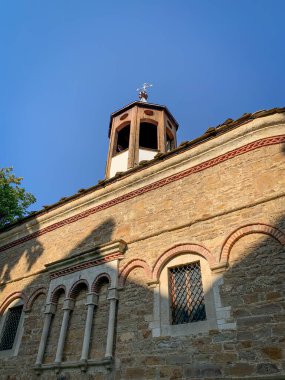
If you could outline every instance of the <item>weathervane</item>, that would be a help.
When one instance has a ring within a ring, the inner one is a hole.
[[[144,83],[141,87],[136,90],[139,91],[139,97],[140,101],[145,102],[147,102],[148,96],[147,92],[147,88],[149,88],[153,86],[153,85],[148,83]]]

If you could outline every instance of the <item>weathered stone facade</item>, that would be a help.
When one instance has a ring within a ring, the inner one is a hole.
[[[232,126],[216,128],[215,133],[195,144],[186,144],[128,172],[100,184],[95,188],[71,198],[3,231],[0,235],[0,261],[1,287],[0,312],[3,320],[6,311],[20,298],[24,304],[23,326],[16,339],[19,345],[17,352],[0,351],[1,379],[169,379],[285,379],[285,221],[284,217],[285,161],[285,110],[275,110],[271,112],[249,117]],[[162,283],[167,276],[167,267],[199,260],[201,264],[202,277],[207,309],[211,315],[211,322],[196,322],[171,327],[164,315],[169,301],[168,286]],[[40,344],[48,317],[50,321],[41,361],[39,357]],[[65,317],[68,321],[61,352],[59,346]],[[89,330],[89,340],[85,361],[82,347]]]

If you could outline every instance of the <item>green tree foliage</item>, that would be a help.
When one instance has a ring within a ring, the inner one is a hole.
[[[28,215],[27,208],[37,200],[32,194],[27,192],[24,188],[20,187],[21,181],[24,179],[21,177],[16,177],[12,172],[13,168],[4,168],[0,170],[0,228],[16,220]]]

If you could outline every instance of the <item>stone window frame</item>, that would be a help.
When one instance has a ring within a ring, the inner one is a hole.
[[[180,263],[182,264],[202,260],[205,264],[209,274],[205,278],[211,281],[209,286],[210,290],[209,294],[215,309],[216,319],[212,318],[215,323],[215,329],[222,330],[229,330],[236,329],[236,323],[232,315],[230,305],[223,305],[220,295],[220,287],[223,283],[223,274],[227,267],[227,263],[217,261],[214,255],[203,245],[195,243],[179,243],[159,255],[151,271],[153,280],[148,283],[149,287],[153,289],[153,314],[146,317],[153,337],[194,335],[198,333],[197,328],[194,331],[186,327],[176,330],[171,327],[169,317],[164,326],[162,319],[164,313],[164,318],[169,315],[171,309],[167,307],[163,309],[161,304],[161,300],[169,299],[167,285],[164,291],[164,297],[161,296],[163,292],[163,284],[168,284],[167,277],[163,283],[161,275],[163,270],[175,263]],[[121,283],[131,270],[127,265],[123,270],[121,276]],[[139,265],[146,269],[141,262]],[[202,272],[202,281],[205,276]],[[208,328],[202,330],[208,332]],[[198,327],[196,321],[194,326]],[[203,321],[197,323],[203,324]],[[184,326],[189,326],[189,323]],[[169,305],[167,301],[166,305]]]
[[[5,325],[8,315],[10,309],[14,307],[21,306],[23,306],[21,314],[17,328],[17,331],[14,339],[13,346],[11,349],[3,350],[0,351],[0,358],[5,358],[14,357],[18,355],[19,350],[23,333],[24,329],[25,310],[25,303],[23,299],[19,297],[15,299],[14,299],[7,305],[1,316],[0,323],[0,339],[1,339],[4,332]]]
[[[218,328],[213,286],[214,280],[208,261],[203,257],[194,252],[184,253],[182,253],[170,259],[163,267],[160,273],[159,282],[154,304],[157,324],[156,322],[157,327],[153,329],[153,336],[188,336],[209,331],[209,330]],[[171,311],[170,306],[169,283],[168,272],[169,268],[193,263],[199,261],[200,263],[202,281],[205,300],[206,315],[208,315],[205,320],[175,325],[171,325]]]

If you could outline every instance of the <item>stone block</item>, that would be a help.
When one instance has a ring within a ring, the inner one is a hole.
[[[218,353],[213,355],[213,359],[215,363],[225,363],[230,364],[228,363],[236,362],[237,360],[237,354],[235,353],[229,353],[223,352],[225,353]]]
[[[165,359],[167,364],[187,364],[189,362],[191,362],[191,358],[190,355],[180,354],[169,354]]]
[[[272,336],[285,336],[285,323],[279,323],[279,324],[272,326]]]
[[[155,356],[148,356],[144,358],[142,362],[145,366],[155,366],[166,363],[165,362],[165,357]]]
[[[240,318],[237,319],[237,326],[240,327],[254,327],[259,324],[265,324],[271,321],[271,317],[262,315],[263,316],[252,316],[248,317]]]
[[[266,355],[266,356],[272,360],[277,360],[282,359],[283,355],[282,352],[282,348],[278,347],[270,346],[269,347],[265,347],[260,350]]]
[[[213,378],[217,378],[221,377],[222,373],[221,366],[214,364],[202,364],[200,365],[184,366],[184,376],[187,378]]]
[[[237,377],[244,377],[253,374],[254,370],[254,366],[250,364],[246,363],[237,363],[233,365],[226,368],[226,373],[229,375]]]
[[[263,375],[272,374],[280,372],[280,370],[276,364],[270,363],[261,363],[257,365],[257,373]]]
[[[258,306],[251,310],[252,315],[265,315],[278,314],[281,312],[281,308],[280,304],[274,303]]]
[[[136,380],[144,380],[145,376],[145,369],[143,368],[137,367],[133,367],[135,368],[127,368],[125,372],[125,379]]]
[[[255,351],[251,350],[245,350],[243,351],[239,351],[238,356],[240,361],[243,362],[250,362],[255,361],[255,360],[257,356]]]
[[[128,332],[120,334],[118,338],[120,340],[118,341],[124,342],[128,342],[134,339],[134,333],[130,332]]]
[[[235,349],[235,344],[231,343],[223,343],[223,350],[226,351],[234,351]]]
[[[236,323],[234,322],[232,323],[226,323],[219,325],[219,329],[222,330],[235,330],[236,328]]]
[[[172,380],[179,379],[182,377],[182,371],[181,367],[167,366],[163,366],[159,367],[159,378],[167,378]]]

